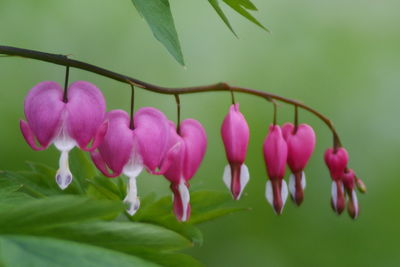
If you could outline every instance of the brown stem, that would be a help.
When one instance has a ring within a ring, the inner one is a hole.
[[[229,85],[226,83],[218,83],[210,85],[193,87],[169,88],[151,84],[125,75],[110,71],[106,69],[77,60],[71,59],[64,55],[54,54],[8,46],[0,46],[0,54],[29,58],[52,63],[59,65],[72,67],[84,70],[116,80],[125,83],[132,84],[137,87],[157,93],[173,95],[217,91],[224,91],[239,92],[253,95],[268,99],[274,99],[289,104],[297,106],[312,113],[324,122],[332,132],[334,141],[334,147],[341,147],[341,142],[332,122],[324,115],[312,108],[298,101],[270,93],[252,89]]]
[[[175,97],[177,108],[177,121],[176,130],[179,136],[180,132],[180,126],[181,116],[181,112],[180,101],[179,94],[176,94],[174,95]]]

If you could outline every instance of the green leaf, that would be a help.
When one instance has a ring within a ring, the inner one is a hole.
[[[175,27],[168,0],[131,0],[138,11],[145,19],[149,25],[156,39],[160,41],[174,58],[182,65],[184,65],[184,61],[177,33]]]
[[[99,176],[92,179],[87,179],[86,182],[89,183],[88,192],[89,195],[99,199],[122,200],[123,200],[125,196],[124,196],[126,189],[127,188],[124,188],[124,192],[121,192],[121,187],[116,183],[122,182],[117,180],[124,180],[120,177],[121,178],[111,179],[103,176]]]
[[[156,263],[166,267],[204,267],[204,265],[194,258],[188,255],[187,255],[179,253],[161,252],[153,249],[142,248],[140,252],[140,257]]]
[[[85,243],[134,254],[143,247],[151,248],[159,250],[167,250],[187,248],[192,245],[190,241],[174,231],[155,225],[145,223],[133,222],[118,222],[96,221],[94,222],[88,222],[54,226],[31,231],[26,234],[33,235],[41,235]]]
[[[260,22],[251,15],[247,10],[256,11],[257,11],[257,9],[253,3],[249,0],[223,0],[225,3],[238,13],[240,14],[249,20],[263,29],[268,32],[269,30],[263,26]],[[218,0],[208,0],[211,5],[227,26],[234,34],[236,36],[237,36],[232,27],[228,19],[222,10],[219,4]]]
[[[42,238],[26,236],[2,236],[0,239],[0,265],[7,267],[18,267],[22,266],[39,267],[47,266],[58,267],[74,267],[78,266],[91,267],[102,267],[117,266],[122,267],[127,266],[134,266],[153,267],[158,265],[137,257],[101,248],[68,241],[46,238]]]
[[[172,212],[172,205],[170,196],[165,196],[156,201],[145,206],[140,208],[136,215],[130,218],[131,220],[136,221],[146,222],[156,224],[165,227],[178,233],[182,235],[190,240],[196,245],[201,245],[203,241],[203,237],[199,229],[192,225],[188,223],[179,223]]]
[[[237,34],[235,32],[228,19],[219,5],[218,0],[209,0],[209,2],[212,6],[223,21],[230,30],[231,30],[233,34],[237,37]]]
[[[263,29],[267,31],[269,30],[266,28],[248,12],[246,9],[251,10],[257,10],[257,8],[252,4],[250,0],[223,0],[224,2],[237,12],[246,18],[250,21],[257,25]]]
[[[48,198],[32,200],[24,203],[18,203],[6,209],[0,209],[0,233],[22,233],[31,231],[33,229],[38,229],[55,225],[67,224],[67,223],[106,218],[113,218],[123,211],[124,205],[120,202],[100,200],[94,200],[86,198],[74,196],[58,196]]]

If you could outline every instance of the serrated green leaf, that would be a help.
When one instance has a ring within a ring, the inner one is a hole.
[[[135,216],[129,218],[132,220],[137,221],[146,222],[156,224],[165,227],[178,233],[182,235],[192,241],[196,245],[201,245],[203,241],[203,237],[199,229],[192,225],[188,223],[182,223],[177,221],[172,211],[172,205],[170,196],[165,196],[154,202],[149,204],[144,207],[141,207]]]
[[[119,190],[119,188],[117,184],[112,181],[116,179],[105,178],[107,177],[98,176],[100,177],[96,177],[93,179],[87,179],[86,181],[89,185],[87,194],[98,199],[123,200],[122,199],[124,198]]]
[[[47,266],[58,267],[73,267],[80,266],[91,267],[128,266],[134,266],[153,267],[158,265],[137,257],[106,249],[69,241],[48,238],[44,238],[25,236],[2,236],[0,239],[0,265],[7,267],[17,267],[21,266],[40,267]]]
[[[246,18],[266,31],[270,31],[268,29],[264,27],[261,23],[250,14],[246,9],[251,10],[257,10],[257,8],[252,4],[250,0],[223,0],[224,2],[237,12]]]
[[[39,229],[44,227],[48,227],[52,225],[60,225],[75,222],[114,217],[124,210],[124,205],[120,202],[100,200],[94,200],[86,198],[74,196],[59,196],[40,199],[35,199],[28,202],[16,204],[6,209],[0,209],[0,233],[22,233],[31,231],[33,229]]]
[[[57,194],[57,190],[42,184],[42,178],[40,178],[40,175],[34,172],[28,171],[13,172],[11,171],[2,171],[0,174],[0,179],[6,179],[13,182],[13,183],[22,185],[21,191],[22,191],[34,197],[42,198],[51,195]]]
[[[73,149],[70,153],[69,163],[70,165],[71,172],[73,173],[74,177],[74,178],[78,178],[82,184],[84,184],[86,180],[86,179],[93,178],[98,175],[98,172],[95,167],[91,160],[89,159],[88,154],[83,151],[79,149]]]
[[[149,25],[156,39],[161,42],[164,46],[175,59],[182,65],[184,65],[184,61],[179,41],[174,22],[170,8],[169,0],[131,0],[138,11],[145,19]]]
[[[97,221],[91,222],[76,223],[43,228],[26,232],[30,235],[40,235],[80,242],[103,247],[133,254],[140,256],[140,248],[145,247],[160,250],[175,250],[189,247],[192,245],[190,241],[174,231],[152,224],[135,222],[118,222]]]
[[[226,25],[232,32],[237,38],[237,34],[235,32],[228,19],[219,5],[218,0],[208,0],[211,5],[223,21]]]

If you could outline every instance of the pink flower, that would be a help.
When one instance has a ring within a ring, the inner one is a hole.
[[[239,110],[239,104],[235,104],[230,107],[229,113],[226,115],[221,128],[221,132],[226,154],[229,164],[224,168],[223,180],[228,188],[231,190],[233,198],[238,201],[245,187],[249,180],[249,172],[247,167],[244,163],[246,155],[249,139],[249,127],[243,115]]]
[[[313,152],[315,147],[316,139],[315,134],[313,130],[309,125],[305,124],[299,124],[296,130],[294,125],[290,123],[286,123],[282,128],[282,132],[287,144],[288,148],[288,157],[287,161],[288,165],[292,172],[289,179],[289,191],[293,199],[298,206],[302,203],[304,196],[304,191],[306,184],[306,180],[304,172],[305,167]]]
[[[173,193],[173,209],[176,216],[179,221],[185,221],[189,220],[190,214],[190,196],[188,188],[189,188],[189,181],[195,174],[200,165],[205,154],[207,142],[205,130],[198,121],[191,119],[185,119],[180,125],[180,133],[176,133],[176,126],[170,121],[170,137],[168,146],[169,150],[161,166],[161,172],[165,171],[164,175],[171,183],[170,187]]]
[[[124,110],[114,110],[107,113],[106,118],[109,123],[109,129],[102,143],[97,150],[91,152],[91,156],[93,161],[99,170],[107,177],[117,177],[123,173],[129,178],[129,182],[127,191],[127,195],[124,202],[128,204],[127,212],[131,215],[135,214],[141,204],[137,195],[136,178],[141,172],[145,166],[150,173],[155,172],[162,160],[166,151],[169,133],[168,122],[164,114],[156,109],[149,107],[145,107],[136,112],[134,118],[134,128],[130,129],[130,117]]]
[[[286,182],[283,180],[285,173],[285,168],[287,160],[288,150],[287,145],[282,135],[281,128],[277,125],[271,125],[269,128],[269,132],[264,142],[263,150],[266,167],[267,171],[270,181],[267,181],[266,188],[266,197],[268,201],[273,207],[277,214],[281,214],[288,195],[288,190]]]
[[[356,176],[353,170],[349,169],[350,170],[345,170],[345,171],[342,177],[343,182],[346,193],[348,196],[348,202],[347,207],[349,215],[354,219],[356,219],[357,218],[359,213],[359,209],[357,197],[355,190],[354,191],[356,180]]]
[[[102,141],[107,131],[107,123],[103,123],[105,112],[105,101],[103,95],[97,87],[89,82],[81,81],[74,82],[68,89],[68,100],[63,103],[63,89],[58,83],[50,81],[46,81],[38,84],[30,90],[25,100],[24,109],[27,122],[20,120],[20,127],[23,135],[27,143],[35,150],[45,150],[52,142],[61,153],[59,164],[59,169],[56,175],[56,181],[61,189],[65,189],[72,181],[72,175],[69,169],[68,160],[68,154],[71,149],[76,146],[86,151],[90,151],[96,148]],[[92,146],[88,147],[89,143],[93,141]]]
[[[332,188],[331,195],[332,193],[331,201],[332,207],[338,214],[342,213],[345,207],[345,199],[343,183],[342,178],[345,171],[347,167],[348,161],[348,154],[345,148],[340,147],[335,150],[334,148],[330,148],[326,150],[324,158],[330,172],[332,180],[333,180],[332,184]]]

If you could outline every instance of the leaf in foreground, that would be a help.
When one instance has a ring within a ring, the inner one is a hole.
[[[70,266],[74,267],[78,266],[89,267],[102,267],[117,266],[121,267],[126,266],[138,266],[149,267],[160,266],[155,264],[134,256],[125,254],[102,248],[81,244],[74,242],[54,239],[25,236],[2,236],[0,239],[0,262],[1,266],[9,267],[22,266],[38,267],[49,266],[55,267],[59,266],[66,267]]]

